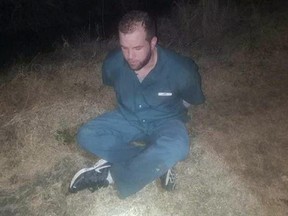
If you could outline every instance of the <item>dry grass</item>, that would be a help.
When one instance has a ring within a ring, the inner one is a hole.
[[[24,184],[26,179],[30,179],[39,171],[48,171],[51,167],[65,156],[71,153],[70,146],[75,146],[61,143],[61,136],[65,137],[65,133],[70,133],[71,136],[76,133],[76,128],[86,120],[103,112],[109,108],[108,102],[112,101],[113,93],[109,94],[102,85],[100,80],[100,71],[101,65],[96,61],[89,60],[73,61],[67,59],[59,63],[41,62],[34,65],[34,67],[24,67],[16,68],[16,70],[20,70],[18,74],[11,82],[1,85],[1,129],[0,138],[2,142],[1,161],[1,166],[3,169],[1,181],[1,187],[8,188],[13,185]],[[97,94],[92,94],[92,92],[97,92]]]
[[[172,193],[162,191],[157,180],[136,194],[124,200],[118,199],[112,186],[93,193],[86,191],[71,195],[67,193],[67,187],[72,176],[81,166],[93,164],[97,159],[77,148],[74,138],[78,127],[88,120],[114,107],[114,95],[112,90],[101,85],[101,62],[108,46],[95,43],[85,45],[80,49],[72,48],[60,51],[50,56],[38,56],[30,65],[13,67],[18,74],[12,81],[0,85],[0,141],[1,145],[0,160],[1,171],[0,180],[0,215],[7,215],[116,215],[130,216],[139,215],[177,215],[181,216],[198,215],[236,215],[283,216],[288,214],[288,160],[287,111],[288,106],[287,45],[286,34],[280,34],[277,38],[283,45],[267,52],[267,44],[260,44],[261,49],[252,53],[246,49],[220,54],[216,56],[207,55],[197,56],[203,79],[203,85],[207,100],[205,104],[189,110],[194,120],[188,125],[192,139],[191,155],[177,166],[179,188]]]
[[[225,161],[229,166],[233,173],[240,177],[240,178],[255,195],[259,196],[267,215],[286,215],[288,210],[287,205],[287,188],[288,184],[287,177],[288,171],[287,162],[288,146],[287,148],[288,139],[287,135],[288,123],[285,111],[288,107],[287,88],[288,77],[285,68],[288,68],[285,59],[288,56],[283,52],[264,60],[262,58],[258,59],[255,56],[241,57],[239,61],[239,52],[236,61],[232,62],[236,65],[228,67],[221,62],[213,62],[209,60],[202,63],[205,67],[203,68],[206,91],[209,100],[205,106],[194,111],[195,121],[202,122],[193,128],[199,133],[199,139],[202,139],[204,146]]]

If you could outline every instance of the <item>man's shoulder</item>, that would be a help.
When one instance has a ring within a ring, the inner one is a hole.
[[[117,49],[114,49],[108,53],[104,61],[105,62],[111,62],[111,61],[115,63],[118,61],[124,60],[123,59],[122,53],[120,48],[115,48]]]
[[[169,49],[161,47],[159,47],[162,55],[162,60],[165,65],[169,68],[179,73],[181,71],[191,71],[198,70],[198,66],[197,65],[192,58],[188,57]]]
[[[120,49],[114,49],[107,54],[105,59],[104,60],[102,65],[102,69],[103,77],[109,74],[109,77],[115,76],[116,73],[113,73],[117,70],[119,72],[123,66],[123,57]]]

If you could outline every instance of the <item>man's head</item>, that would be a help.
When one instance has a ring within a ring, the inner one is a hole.
[[[118,27],[119,32],[124,33],[122,34],[133,33],[139,25],[143,27],[146,33],[146,39],[147,41],[151,41],[153,37],[156,37],[156,26],[153,18],[146,12],[134,10],[135,11],[131,11],[124,15],[120,21]]]
[[[154,51],[157,42],[155,22],[146,12],[138,11],[132,11],[123,16],[118,26],[120,45],[125,59],[131,68],[136,71],[141,69],[146,66],[149,62]]]

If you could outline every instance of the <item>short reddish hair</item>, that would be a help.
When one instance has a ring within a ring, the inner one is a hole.
[[[147,34],[146,40],[149,41],[155,36],[156,36],[156,25],[154,20],[148,13],[143,11],[133,10],[124,15],[120,21],[118,27],[119,32],[124,33],[124,34],[134,32],[139,23],[143,26]]]

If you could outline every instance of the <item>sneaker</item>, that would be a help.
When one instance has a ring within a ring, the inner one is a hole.
[[[176,173],[174,169],[172,168],[168,170],[165,174],[160,177],[161,184],[162,188],[163,188],[168,191],[172,191],[175,190],[176,186]]]
[[[107,187],[109,184],[108,178],[109,172],[110,166],[111,168],[111,163],[108,162],[102,159],[101,159],[92,167],[88,168],[84,168],[78,171],[73,177],[69,187],[69,192],[74,193],[87,188],[88,189],[92,192],[93,192],[98,189],[103,187]]]

